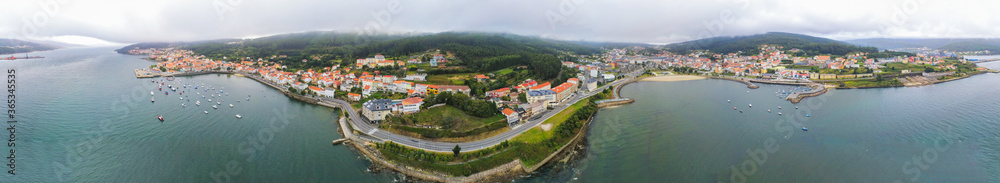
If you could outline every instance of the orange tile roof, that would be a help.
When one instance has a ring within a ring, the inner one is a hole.
[[[508,108],[507,108],[502,111],[504,115],[510,116],[511,115],[515,114],[516,112]]]

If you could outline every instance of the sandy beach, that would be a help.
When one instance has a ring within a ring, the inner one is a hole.
[[[673,81],[680,81],[695,80],[704,79],[706,78],[701,76],[683,75],[672,75],[668,76],[660,76],[645,78],[640,81],[668,81],[666,82]]]

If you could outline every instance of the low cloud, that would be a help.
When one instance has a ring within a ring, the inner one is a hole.
[[[957,38],[980,37],[994,38],[1000,34],[1000,19],[995,18],[993,7],[1000,7],[999,1],[980,1],[891,0],[887,1],[846,0],[822,2],[783,0],[772,1],[750,0],[682,1],[613,1],[579,0],[534,1],[528,0],[496,1],[448,1],[442,0],[420,1],[403,0],[393,1],[322,1],[296,0],[282,1],[214,0],[134,1],[116,0],[82,2],[66,0],[41,0],[37,1],[8,1],[0,17],[0,35],[10,38],[47,39],[69,36],[87,37],[114,42],[126,43],[156,41],[190,41],[227,38],[241,38],[284,33],[322,30],[345,31],[418,32],[469,31],[502,32],[570,40],[664,43],[687,41],[708,36],[728,36],[758,34],[768,32],[790,32],[839,39],[850,39],[880,37],[899,38]]]

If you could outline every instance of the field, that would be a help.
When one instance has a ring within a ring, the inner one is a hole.
[[[466,131],[480,127],[489,123],[507,119],[503,115],[498,115],[487,118],[481,118],[469,115],[457,108],[447,105],[424,110],[409,116],[403,117],[406,121],[405,125],[417,125],[441,127],[444,129],[458,131]]]
[[[431,75],[427,76],[427,83],[431,84],[444,85],[464,85],[466,80],[478,74],[479,73],[460,73],[456,74],[449,74],[435,75]]]
[[[539,127],[535,127],[519,135],[512,139],[512,141],[518,142],[535,143],[543,141],[552,137],[553,130],[544,130]],[[560,125],[573,115],[576,111],[589,103],[589,98],[580,101],[572,105],[566,109],[543,122],[542,125],[550,125],[554,127]]]

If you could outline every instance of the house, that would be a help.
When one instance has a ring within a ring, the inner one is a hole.
[[[409,114],[419,112],[421,105],[423,105],[423,98],[417,97],[414,97],[410,98],[404,99],[400,102],[402,102],[402,109],[398,110],[400,111],[404,114]]]
[[[309,86],[309,89],[315,93],[320,96],[329,97],[333,97],[335,93],[331,90],[327,90],[316,86]]]
[[[403,80],[418,81],[425,81],[426,79],[427,74],[413,74],[411,75],[407,75],[407,76],[403,78]]]
[[[509,94],[510,90],[509,88],[501,88],[499,89],[486,92],[486,97],[491,98],[497,98],[501,97],[506,96]]]
[[[299,91],[305,90],[308,86],[307,84],[301,82],[297,82],[291,86],[293,87],[293,88]]]
[[[517,123],[520,119],[520,117],[518,113],[513,110],[509,108],[506,108],[502,110],[502,113],[506,116],[507,120],[508,123],[512,125],[513,124]]]
[[[470,94],[471,90],[468,86],[445,85],[440,85],[438,89],[440,93],[441,92],[452,92],[453,94],[462,93],[466,95],[471,96]]]
[[[532,116],[537,115],[546,110],[546,105],[541,102],[536,102],[532,103],[523,104],[519,107],[525,109],[528,114],[527,116]]]
[[[391,113],[392,100],[388,99],[373,99],[375,100],[370,100],[362,104],[362,115],[364,116],[373,123],[377,123],[383,121],[385,118],[385,116]]]
[[[488,82],[490,78],[489,77],[482,74],[478,75],[477,75],[474,77],[477,82]]]
[[[361,96],[360,94],[352,93],[348,93],[347,95],[349,100],[355,101],[359,101],[361,100]]]

